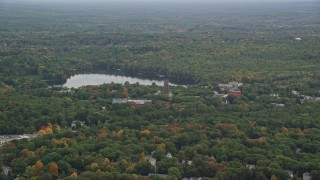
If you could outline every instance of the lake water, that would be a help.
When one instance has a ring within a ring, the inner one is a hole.
[[[104,74],[78,74],[80,75],[75,75],[69,78],[65,84],[64,83],[63,87],[72,88],[78,88],[82,86],[91,85],[98,85],[112,83],[112,82],[117,83],[124,84],[125,82],[129,82],[130,84],[134,84],[138,82],[139,84],[144,85],[152,85],[152,83],[154,83],[159,86],[163,86],[164,82],[163,81],[155,80],[144,79],[136,78],[125,76],[110,75]],[[173,86],[177,86],[177,84],[169,83],[169,85]]]

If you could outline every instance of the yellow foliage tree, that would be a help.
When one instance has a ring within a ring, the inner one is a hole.
[[[284,127],[282,127],[281,130],[282,133],[288,133],[289,132],[288,128]]]
[[[123,88],[123,93],[124,97],[129,99],[130,97],[129,96],[129,92],[127,88]]]
[[[70,175],[73,177],[78,177],[77,172],[74,172]]]
[[[107,171],[113,171],[114,169],[115,168],[111,165],[107,165],[106,168]]]
[[[104,162],[107,164],[111,163],[110,162],[110,160],[106,157],[105,159],[104,157]]]
[[[303,134],[302,130],[300,128],[296,128],[295,131],[296,134],[301,135]]]
[[[120,129],[122,130],[120,130],[116,133],[117,137],[122,137],[122,136],[124,132],[124,130]]]
[[[54,131],[55,133],[59,133],[61,131],[61,127],[59,125],[55,125]]]
[[[51,140],[51,143],[54,148],[55,147],[57,146],[58,142],[58,140],[54,138]]]
[[[98,163],[91,163],[90,168],[93,170],[99,169],[97,168],[99,167]]]
[[[21,152],[24,157],[28,157],[29,153],[29,150],[27,149],[23,149]]]
[[[48,123],[47,126],[41,128],[38,132],[39,135],[50,134],[54,133],[53,132],[52,128],[52,124],[50,123]]]
[[[166,147],[167,146],[163,143],[159,144],[157,147],[157,149],[162,150],[164,150]]]
[[[46,149],[46,147],[44,146],[42,146],[35,151],[37,155],[43,155],[45,153]]]
[[[48,127],[51,129],[52,129],[52,124],[50,123],[48,123],[47,126]]]
[[[184,129],[180,127],[175,124],[171,125],[170,128],[171,132],[176,133],[181,133],[183,130]]]
[[[38,133],[38,135],[42,136],[42,135],[46,134],[45,130],[39,130]]]
[[[147,159],[144,152],[143,151],[140,155],[140,161],[143,162],[147,162]]]
[[[146,130],[141,131],[141,134],[149,135],[151,133],[150,130],[146,129]]]

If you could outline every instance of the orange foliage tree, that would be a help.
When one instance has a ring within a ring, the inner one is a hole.
[[[151,133],[150,130],[146,129],[146,130],[141,131],[141,134],[149,135]]]
[[[153,140],[155,144],[159,138],[159,137],[155,135],[154,137],[153,135]]]
[[[74,172],[70,175],[73,177],[78,177],[77,172]]]
[[[103,130],[105,129],[99,131],[99,136],[103,136],[104,137],[108,135],[109,134],[108,130]]]
[[[180,127],[175,124],[171,125],[170,128],[171,132],[176,133],[181,133],[183,130],[184,129]]]
[[[57,176],[58,176],[58,165],[55,163],[51,163],[50,166],[50,168],[49,168],[52,175]]]
[[[271,180],[277,180],[276,176],[274,175],[272,175],[270,179]]]
[[[34,172],[35,174],[33,175],[38,176],[40,171],[44,165],[43,165],[41,161],[37,161],[35,165],[33,166]]]
[[[53,132],[52,128],[52,124],[50,123],[47,124],[47,125],[41,128],[38,132],[39,135],[50,134],[54,133]]]

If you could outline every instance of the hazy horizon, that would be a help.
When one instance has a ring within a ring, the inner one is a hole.
[[[50,3],[91,3],[89,4],[96,3],[219,3],[223,4],[230,3],[279,3],[308,2],[319,2],[316,0],[196,0],[146,0],[4,0],[1,2],[6,3],[10,3],[29,2]]]

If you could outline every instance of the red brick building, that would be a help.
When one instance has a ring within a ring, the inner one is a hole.
[[[229,96],[231,94],[239,98],[241,95],[241,91],[233,90],[229,90],[228,92]]]

